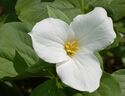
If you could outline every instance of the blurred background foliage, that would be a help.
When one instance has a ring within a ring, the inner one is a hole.
[[[56,96],[125,96],[125,0],[0,0],[0,96]],[[103,63],[105,73],[103,74],[103,78],[101,82],[101,86],[98,90],[91,94],[86,93],[82,93],[72,89],[62,84],[58,78],[56,74],[54,65],[50,65],[37,57],[32,47],[30,36],[27,35],[28,32],[30,32],[34,24],[39,21],[45,18],[49,17],[58,18],[63,20],[69,24],[75,16],[79,14],[84,14],[92,10],[93,8],[99,6],[104,7],[107,11],[109,16],[112,17],[115,31],[116,31],[117,37],[114,43],[103,51],[99,52],[102,57]],[[110,91],[107,89],[109,87]]]

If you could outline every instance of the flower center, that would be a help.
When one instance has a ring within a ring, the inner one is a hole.
[[[65,47],[64,45],[66,51],[69,56],[73,56],[75,53],[76,55],[76,53],[79,49],[78,45],[78,41],[76,40],[72,41],[69,41],[65,43]]]

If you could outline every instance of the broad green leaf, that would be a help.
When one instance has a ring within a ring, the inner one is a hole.
[[[66,95],[63,91],[63,90],[57,87],[56,82],[55,80],[47,80],[49,81],[45,81],[45,82],[41,84],[33,90],[33,91],[30,96],[66,96]]]
[[[56,76],[53,74],[56,74],[55,69],[55,65],[53,64],[49,64],[46,62],[40,59],[38,60],[40,61],[36,62],[37,63],[27,69],[26,71],[29,73],[31,73],[33,75],[34,74],[36,76],[40,76],[50,78],[52,78]]]
[[[61,10],[68,16],[72,19],[77,15],[79,14],[86,13],[87,13],[92,10],[92,7],[103,7],[107,10],[109,15],[115,20],[118,20],[124,17],[125,17],[125,11],[124,13],[125,5],[125,0],[56,0],[50,5],[52,6],[60,9]]]
[[[47,17],[48,16],[47,13],[47,8],[46,7],[48,3],[42,3],[41,0],[17,0],[16,7],[16,12],[18,16],[19,19],[26,24],[28,24],[26,25],[30,28],[28,29],[31,29],[33,25],[37,22],[38,22],[43,19]]]
[[[107,8],[107,10],[109,14],[114,20],[118,20],[124,17],[125,17],[125,0],[87,0],[91,3],[89,4],[92,5],[94,7],[99,7],[97,6],[104,7],[106,10]]]
[[[84,2],[80,2],[83,0],[62,0],[63,2],[67,2],[76,8],[80,8],[81,6]],[[55,0],[58,1],[59,3],[59,0]]]
[[[14,66],[13,62],[4,58],[1,58],[0,56],[0,78],[10,77],[14,77],[18,75],[18,74],[15,69]]]
[[[71,22],[69,18],[61,11],[58,9],[51,7],[47,6],[48,12],[49,17],[51,17],[55,18],[60,19],[68,23],[70,23]]]
[[[35,63],[38,58],[33,49],[32,48],[31,39],[29,35],[27,34],[29,31],[22,23],[16,22],[12,22],[14,23],[8,23],[3,25],[0,29],[0,56],[4,58],[4,57],[10,60],[12,60],[14,58],[16,50],[19,54],[20,54],[29,66]]]
[[[24,73],[28,67],[27,63],[25,61],[16,50],[15,56],[13,62],[14,66],[13,67],[15,68],[16,72],[18,72],[20,74]]]
[[[70,17],[70,20],[73,20],[74,17],[78,15],[83,13],[80,7],[80,3],[79,0],[56,0],[49,5],[55,8],[59,9],[68,16],[69,19]]]
[[[45,2],[42,0],[18,0],[16,6],[16,12],[18,16],[19,19],[23,22],[27,24],[30,29],[31,29],[36,22],[38,22],[43,19],[48,17],[47,10],[47,6],[51,6],[52,7],[56,9],[56,15],[57,17],[57,13],[61,13],[62,15],[67,14],[65,15],[71,20],[76,16],[80,14],[86,13],[93,9],[90,7],[94,6],[92,7],[96,7],[100,6],[103,7],[107,9],[110,16],[116,20],[118,20],[125,16],[125,11],[124,13],[125,5],[125,1],[121,0],[92,0],[94,1],[90,0],[56,0],[53,2]],[[54,13],[50,12],[50,7],[49,9],[49,15],[54,16],[55,10],[52,10],[52,8],[51,9],[51,11],[54,11]],[[66,17],[65,17],[66,20],[68,18]],[[64,19],[65,18],[60,18],[60,19]],[[63,14],[62,13],[63,11]]]
[[[125,33],[125,20],[120,21],[122,22],[118,22],[114,24],[116,31],[121,33]]]
[[[122,92],[122,95],[120,96],[125,96],[125,69],[120,69],[122,70],[119,70],[115,72],[112,74],[113,76],[114,77],[119,81]]]
[[[104,73],[102,77],[101,82],[99,89],[98,88],[95,92],[91,93],[79,93],[72,95],[75,96],[121,96],[121,92],[119,83],[117,82],[115,78],[114,78],[110,75],[106,73]]]
[[[98,59],[100,63],[100,65],[103,71],[104,67],[103,64],[103,60],[101,56],[98,52],[96,52],[96,56]]]
[[[83,94],[81,93],[77,93],[75,94],[71,96],[83,96]]]
[[[73,95],[71,96],[83,96],[82,93],[77,93]]]
[[[99,95],[104,96],[120,96],[121,94],[121,92],[119,84],[112,76],[106,73],[104,73],[101,80],[101,84],[99,90],[98,88],[97,92],[93,93],[98,95],[94,95],[97,96],[101,96]],[[86,96],[90,96],[92,95],[88,95]]]
[[[63,12],[71,19],[69,20],[73,20],[73,18],[74,18],[78,15],[82,14],[81,10],[78,8],[71,8],[67,9],[69,8],[65,9],[66,8],[62,9],[61,8],[62,12]]]
[[[125,7],[125,0],[112,0],[109,6],[108,5],[108,10],[111,11],[111,16],[116,20],[118,20],[122,18],[123,17],[125,17],[125,9],[124,11]]]
[[[55,7],[61,9],[67,8],[66,9],[70,8],[74,8],[74,3],[73,5],[70,1],[69,3],[69,0],[53,0],[55,1],[51,3],[53,7]]]
[[[122,59],[123,65],[125,68],[125,57],[120,58]]]
[[[14,22],[13,23],[9,23],[5,24],[4,25],[0,27],[0,59],[1,57],[0,62],[0,69],[1,75],[0,73],[0,78],[9,77],[13,77],[25,71],[26,68],[31,66],[35,64],[38,59],[38,58],[31,46],[31,41],[30,36],[26,33],[29,32],[22,23]]]
[[[88,0],[56,0],[54,1],[52,6],[57,8],[66,10],[70,12],[70,10],[74,9],[78,10],[76,11],[78,12],[75,12],[80,14],[83,13],[87,13],[85,12],[89,10],[88,7]],[[68,8],[69,10],[67,10]],[[79,14],[75,14],[77,15]],[[71,15],[72,15],[72,14],[71,13]]]
[[[121,34],[118,32],[116,32],[116,36],[117,36],[114,41],[111,45],[107,47],[107,49],[114,48],[118,46],[121,39]]]
[[[3,25],[6,20],[6,16],[2,15],[4,16],[0,16],[0,27]]]
[[[74,1],[72,0],[72,2],[69,0],[70,1],[66,0],[56,0],[53,2],[43,2],[43,0],[18,0],[16,4],[16,12],[18,16],[18,17],[20,20],[28,25],[29,29],[31,29],[36,22],[38,22],[43,19],[48,17],[47,8],[47,6],[51,6],[51,7],[59,9],[59,10],[57,10],[58,12],[62,14],[63,13],[61,12],[65,13],[62,15],[66,14],[71,20],[77,15],[81,13],[82,13],[79,7],[78,9],[78,6],[80,5],[75,5],[73,4],[77,4],[75,0]],[[60,9],[62,12],[59,11]]]

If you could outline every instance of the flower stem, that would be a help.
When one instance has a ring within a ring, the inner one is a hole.
[[[80,10],[81,8],[82,13],[84,13],[84,9],[85,5],[84,2],[85,4],[84,0],[79,0],[80,6]]]

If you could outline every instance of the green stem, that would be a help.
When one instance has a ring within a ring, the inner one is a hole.
[[[56,84],[58,88],[63,88],[61,83],[59,81],[58,77],[56,77]]]
[[[80,8],[83,13],[84,13],[84,6],[85,8],[84,2],[85,4],[84,0],[79,0],[80,4]]]
[[[47,70],[50,75],[52,76],[51,79],[56,78],[54,74],[49,70]]]

